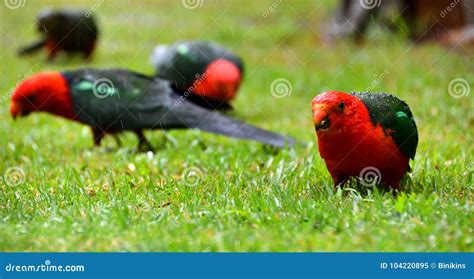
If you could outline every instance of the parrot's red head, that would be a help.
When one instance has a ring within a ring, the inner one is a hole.
[[[318,135],[326,134],[329,135],[334,135],[339,134],[345,131],[350,131],[356,124],[365,123],[370,123],[368,114],[364,104],[356,97],[346,93],[335,91],[328,91],[318,95],[312,100],[313,122]]]
[[[213,100],[224,101],[233,99],[239,87],[241,79],[241,74],[239,68],[233,63],[224,59],[218,59],[208,65],[205,72],[193,83],[193,92],[199,95]]]
[[[58,72],[44,72],[33,75],[25,80],[16,88],[11,97],[10,112],[13,118],[21,116],[25,116],[32,112],[43,111],[69,118],[73,118],[74,113],[73,113],[71,100],[70,98],[68,85],[66,79]]]

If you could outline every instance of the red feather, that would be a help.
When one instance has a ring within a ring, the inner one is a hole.
[[[241,76],[239,69],[231,62],[224,59],[219,59],[209,64],[204,74],[197,78],[189,91],[201,96],[217,101],[228,101],[234,98],[240,84]]]
[[[75,116],[69,91],[69,87],[65,78],[58,72],[42,72],[34,75],[23,81],[14,92],[11,99],[10,111],[13,117],[26,114],[37,111],[42,111],[47,112],[64,117],[68,119],[74,120]]]

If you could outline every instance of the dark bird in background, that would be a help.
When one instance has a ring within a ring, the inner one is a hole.
[[[403,18],[407,21],[408,25],[413,24],[416,6],[409,0],[341,0],[334,16],[326,26],[326,40],[332,40],[347,37],[353,38],[356,42],[360,42],[364,37],[370,24],[378,18],[381,18],[384,13],[390,11],[397,11],[396,15],[401,18]],[[410,29],[411,35],[413,36],[414,29]]]
[[[99,146],[104,135],[118,133],[122,131],[132,131],[139,137],[139,149],[151,148],[142,131],[146,129],[197,129],[230,137],[251,140],[278,147],[292,146],[295,142],[291,138],[264,130],[227,117],[217,112],[206,109],[184,99],[174,92],[168,81],[120,69],[80,69],[69,72],[44,72],[33,75],[21,83],[14,91],[11,100],[10,112],[13,118],[26,115],[32,112],[43,111],[88,125],[92,128],[94,144]]]
[[[466,48],[474,47],[474,0],[349,0],[341,0],[335,14],[330,20],[325,29],[325,39],[330,42],[337,39],[346,38],[353,38],[355,42],[362,42],[370,25],[374,23],[382,23],[383,29],[397,32],[402,31],[414,42],[434,41],[445,47],[452,48],[462,53],[469,54]]]
[[[82,53],[87,59],[91,56],[95,49],[99,33],[99,29],[96,20],[93,15],[86,11],[66,9],[60,10],[54,10],[49,9],[41,11],[37,18],[37,28],[41,36],[41,38],[18,51],[18,55],[25,55],[33,53],[45,47],[48,53],[48,59],[53,59],[60,50],[66,53]]]
[[[222,110],[231,109],[230,101],[234,98],[242,80],[243,72],[243,62],[238,56],[227,49],[215,43],[203,41],[180,41],[170,45],[160,45],[156,47],[151,55],[150,60],[151,64],[155,67],[157,77],[171,81],[172,85],[178,93],[187,99],[203,107]]]

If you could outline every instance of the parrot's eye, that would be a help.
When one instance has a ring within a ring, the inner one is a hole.
[[[339,110],[343,111],[345,107],[345,106],[344,102],[342,102],[338,104],[338,106]]]

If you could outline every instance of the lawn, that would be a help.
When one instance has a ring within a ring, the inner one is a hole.
[[[366,43],[358,46],[345,41],[326,46],[320,38],[320,27],[330,15],[336,1],[225,1],[203,0],[193,9],[185,8],[180,1],[62,1],[23,1],[23,7],[9,9],[1,2],[0,49],[0,157],[0,251],[474,251],[474,144],[474,92],[450,93],[449,84],[453,79],[463,79],[472,88],[474,80],[473,57],[459,55],[432,44],[413,45],[401,37],[374,26]],[[136,138],[131,134],[124,134],[122,147],[117,147],[113,138],[106,138],[102,148],[93,148],[90,130],[85,126],[45,114],[37,114],[15,121],[9,116],[9,98],[12,88],[25,77],[38,71],[73,69],[79,67],[122,67],[149,74],[154,72],[147,59],[155,44],[172,42],[179,39],[204,39],[218,41],[242,56],[246,64],[246,76],[234,105],[233,117],[294,137],[305,144],[276,152],[257,143],[231,139],[195,131],[148,131],[147,136],[158,149],[155,153],[136,153]],[[372,190],[360,192],[358,187],[334,191],[331,179],[319,154],[312,120],[310,101],[315,95],[329,89],[348,91],[382,91],[395,94],[410,105],[418,125],[420,140],[412,172],[401,193]],[[85,63],[79,58],[60,56],[54,62],[46,62],[44,53],[19,59],[15,54],[17,48],[35,38],[34,17],[41,7],[48,6],[81,7],[96,12],[102,30],[99,48],[92,60]],[[289,90],[272,95],[271,84],[278,79],[286,79]]]

